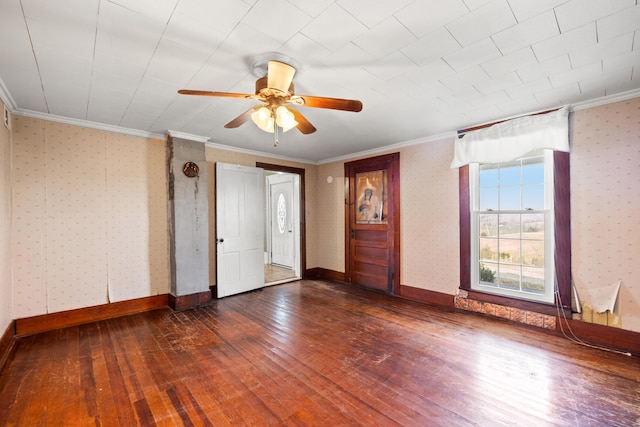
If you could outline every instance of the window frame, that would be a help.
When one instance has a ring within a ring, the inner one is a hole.
[[[542,157],[541,163],[544,167],[544,208],[532,211],[526,209],[524,205],[519,209],[503,210],[497,206],[490,213],[480,210],[480,173],[481,165],[476,163],[470,165],[471,217],[471,260],[472,264],[471,275],[471,289],[492,294],[537,302],[548,303],[554,303],[554,288],[553,283],[554,279],[555,263],[550,255],[544,257],[544,275],[545,289],[543,294],[527,293],[520,290],[513,290],[481,284],[479,279],[480,253],[480,239],[478,227],[480,216],[486,213],[492,215],[513,214],[543,214],[545,227],[544,254],[554,254],[554,235],[553,208],[553,150],[546,149],[537,154],[530,153],[517,160],[534,157]],[[503,162],[495,165],[498,170],[504,168],[509,162]],[[518,245],[522,246],[522,242],[527,240],[520,237]],[[496,264],[501,265],[501,260],[497,259]],[[522,191],[523,184],[519,183],[520,191]],[[497,188],[503,188],[500,181]],[[523,267],[520,259],[520,267]]]
[[[471,256],[471,217],[470,169],[468,165],[459,168],[459,208],[460,230],[460,289],[466,291],[469,298],[478,300],[551,315],[557,315],[556,305],[563,308],[568,316],[571,312],[571,254],[570,211],[570,156],[568,152],[553,151],[553,177],[554,201],[553,205],[554,219],[554,254],[555,274],[557,285],[557,291],[552,304],[487,293],[471,288],[471,269],[472,265]]]

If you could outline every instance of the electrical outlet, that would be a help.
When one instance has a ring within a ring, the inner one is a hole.
[[[9,111],[5,105],[4,107],[4,111],[3,118],[4,124],[7,129],[10,129],[10,115]]]

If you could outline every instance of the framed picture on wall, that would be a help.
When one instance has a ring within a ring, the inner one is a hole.
[[[387,184],[387,170],[378,170],[376,171],[370,171],[356,174],[355,190],[357,195],[356,210],[356,223],[361,224],[387,224],[387,218],[386,196]]]

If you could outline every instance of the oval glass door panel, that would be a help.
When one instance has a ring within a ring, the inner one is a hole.
[[[278,229],[280,234],[283,234],[285,232],[287,215],[287,209],[284,194],[280,193],[277,203],[277,215]]]

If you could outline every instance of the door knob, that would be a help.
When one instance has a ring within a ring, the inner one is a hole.
[[[216,242],[219,243],[223,243],[224,241],[224,239],[222,238],[216,239]]]

